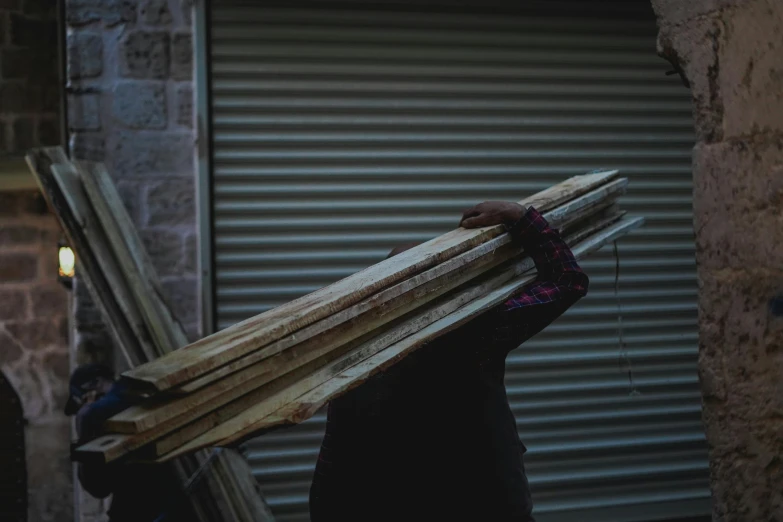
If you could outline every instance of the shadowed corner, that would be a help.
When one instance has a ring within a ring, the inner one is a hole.
[[[779,294],[771,299],[768,306],[769,312],[773,317],[778,318],[783,318],[783,294]]]

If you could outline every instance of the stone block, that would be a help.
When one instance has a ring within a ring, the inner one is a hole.
[[[37,190],[31,190],[18,193],[20,208],[20,213],[38,216],[42,216],[49,215],[49,209],[41,193]]]
[[[67,339],[63,334],[59,320],[53,320],[49,318],[45,318],[21,323],[7,323],[4,328],[27,350],[43,350],[53,345],[58,346],[66,345]]]
[[[19,289],[9,289],[0,287],[0,321],[22,321],[28,319],[30,314],[27,292]]]
[[[137,19],[137,0],[66,0],[66,20],[69,25],[84,25],[94,22],[101,21],[110,27],[122,23],[135,23]]]
[[[169,34],[165,32],[146,31],[138,30],[130,33],[122,43],[120,53],[120,71],[122,76],[129,78],[141,78],[164,79],[169,76],[170,59],[169,46]]]
[[[57,81],[57,68],[56,53],[47,50],[24,48],[8,48],[2,50],[2,58],[0,66],[0,77],[7,79],[26,79],[35,82]]]
[[[191,324],[198,321],[198,312],[199,308],[198,297],[198,278],[188,277],[190,278],[176,278],[164,279],[162,284],[166,299],[174,314],[178,321],[182,324]]]
[[[10,22],[10,26],[11,44],[20,47],[47,49],[56,48],[57,42],[57,28],[54,20],[43,20],[22,15],[15,13],[11,13],[9,18]]]
[[[151,133],[133,133],[119,132],[112,135],[111,140],[111,163],[110,167],[112,174],[120,178],[131,177],[150,177],[193,176],[194,137],[190,134],[169,132]]]
[[[772,138],[765,141],[737,141],[697,146],[694,150],[694,222],[696,234],[697,260],[701,266],[712,269],[762,267],[777,268],[783,258],[783,140]]]
[[[36,255],[27,253],[14,253],[0,252],[0,281],[7,282],[22,282],[34,280],[38,274],[38,260]]]
[[[171,42],[171,74],[174,79],[179,80],[192,80],[193,74],[193,52],[192,35],[189,33],[177,33],[173,35]]]
[[[0,350],[0,367],[10,364],[22,358],[24,351],[21,345],[7,332],[4,329],[0,328],[0,346],[3,346]]]
[[[199,260],[199,247],[198,234],[192,233],[185,236],[183,273],[188,274],[198,274]]]
[[[101,95],[96,93],[90,93],[88,94],[76,94],[68,96],[68,127],[73,131],[97,131],[101,129]]]
[[[23,112],[30,112],[40,110],[41,98],[41,92],[40,88],[31,87],[22,81],[2,81],[0,84],[0,112],[8,114]]]
[[[69,78],[73,79],[92,78],[100,76],[103,71],[103,39],[101,34],[92,32],[75,31],[67,36],[67,69]]]
[[[143,220],[140,209],[141,205],[142,183],[138,180],[121,180],[116,182],[116,186],[121,198],[124,203],[129,216],[137,228],[141,227]]]
[[[40,145],[45,146],[63,145],[62,132],[59,121],[53,118],[41,118],[38,123],[38,140]]]
[[[35,227],[24,225],[3,225],[0,229],[0,248],[6,248],[21,245],[28,245],[36,243],[41,237],[41,231]]]
[[[71,134],[69,146],[73,157],[80,160],[101,162],[105,161],[106,156],[105,151],[105,141],[103,136],[99,134],[89,134],[78,132]]]
[[[176,90],[177,108],[177,124],[184,127],[192,128],[194,119],[193,108],[193,92],[191,84],[179,85]]]
[[[67,302],[69,294],[62,286],[54,282],[48,284],[36,285],[30,289],[30,295],[32,302],[32,311],[34,316],[39,317],[48,317],[52,318],[59,317],[65,317],[68,310]]]
[[[783,55],[783,3],[778,0],[755,0],[741,3],[726,20],[726,33],[719,51],[720,68],[719,75],[719,85],[724,107],[723,121],[725,138],[747,135],[765,131],[783,132]]]
[[[154,227],[186,226],[190,227],[194,226],[196,219],[195,188],[192,177],[184,178],[167,180],[155,183],[150,186],[144,201],[147,211],[147,226]]]
[[[677,28],[662,26],[658,36],[658,53],[669,61],[678,65],[689,82],[693,101],[694,124],[698,141],[716,142],[722,139],[722,120],[723,108],[719,92],[717,75],[720,69],[717,52],[720,46],[720,41],[725,31],[721,19],[709,17],[695,20],[687,25]]]
[[[193,22],[194,0],[179,0],[182,19],[185,26],[189,27],[192,26]]]
[[[143,22],[148,25],[157,26],[165,26],[171,24],[173,20],[172,14],[169,8],[167,0],[148,0],[143,2],[140,8],[140,15]]]
[[[158,274],[162,276],[178,274],[182,274],[185,261],[183,256],[184,242],[181,232],[167,228],[156,228],[154,229],[146,229],[141,232],[141,238]]]
[[[51,19],[57,16],[57,4],[48,0],[24,0],[23,9],[24,14],[30,15],[38,18]]]
[[[123,126],[133,129],[164,129],[167,124],[167,109],[165,84],[159,82],[132,81],[119,83],[115,88],[113,93],[112,112],[114,119]]]
[[[37,123],[33,117],[23,117],[15,119],[12,125],[13,131],[13,150],[21,152],[37,146],[37,141],[35,135],[35,130]]]
[[[20,213],[19,202],[20,204],[20,199],[17,193],[9,192],[0,192],[0,216],[6,217],[9,216],[14,216]]]

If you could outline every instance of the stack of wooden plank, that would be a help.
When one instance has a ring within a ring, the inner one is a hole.
[[[50,206],[58,217],[69,243],[75,252],[80,281],[86,284],[115,340],[131,368],[169,353],[187,344],[186,335],[162,297],[163,293],[154,268],[107,171],[102,165],[70,161],[61,148],[33,149],[27,156],[28,164]],[[190,499],[197,517],[202,521],[272,521],[273,517],[262,497],[258,494],[256,482],[248,465],[241,456],[232,451],[225,451],[211,459],[206,452],[197,452],[171,463],[183,484],[195,484]]]
[[[314,414],[323,404],[392,364],[430,340],[466,322],[498,304],[536,277],[534,263],[501,226],[473,230],[457,229],[292,302],[245,321],[122,375],[130,387],[144,400],[106,422],[107,435],[77,449],[81,458],[111,461],[122,458],[163,461],[206,447],[231,445],[275,427],[298,423]],[[521,202],[542,211],[551,225],[560,228],[577,257],[584,257],[642,224],[642,218],[627,219],[617,207],[617,200],[624,192],[628,182],[614,171],[574,177]]]

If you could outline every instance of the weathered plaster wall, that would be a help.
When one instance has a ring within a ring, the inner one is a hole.
[[[741,522],[783,520],[783,277],[783,2],[776,0],[652,0],[660,26],[659,47],[663,54],[679,63],[692,88],[698,143],[694,150],[694,202],[700,296],[700,375],[703,394],[703,419],[710,449],[714,521]]]
[[[195,182],[195,134],[193,128],[193,55],[191,30],[194,4],[188,0],[66,0],[68,113],[69,143],[72,157],[104,162],[114,177],[129,212],[137,226],[161,278],[175,313],[193,339],[199,335],[199,283],[196,275],[197,251]],[[111,347],[111,340],[85,287],[76,278],[74,304],[76,358],[78,362],[95,361],[114,362],[120,370],[124,363]],[[76,489],[80,520],[102,520],[105,506]]]

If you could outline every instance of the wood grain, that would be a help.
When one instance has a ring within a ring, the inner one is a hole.
[[[482,229],[472,230],[458,229],[405,252],[396,257],[377,264],[315,292],[235,325],[201,340],[156,361],[126,372],[125,376],[132,380],[147,382],[159,390],[165,390],[201,376],[253,351],[352,305],[381,290],[430,268],[502,234],[503,228],[498,226]],[[523,201],[524,205],[533,205],[539,209],[548,210],[610,181],[618,173],[614,171],[575,177]]]
[[[129,365],[134,366],[143,361],[137,356],[142,350],[130,324],[115,298],[113,289],[103,270],[102,261],[97,256],[84,232],[85,223],[79,213],[75,213],[72,207],[74,198],[68,198],[52,172],[52,165],[67,165],[69,161],[62,148],[44,148],[31,150],[26,156],[26,160],[48,204],[58,218],[64,233],[75,254],[80,280],[85,283],[110,331]]]
[[[107,170],[101,164],[85,162],[75,162],[76,171],[81,179],[84,189],[105,233],[109,245],[128,283],[134,299],[138,306],[152,338],[158,356],[171,352],[187,344],[187,338],[181,324],[177,321],[163,297],[164,293],[155,269],[120,196],[115,187]]]
[[[476,277],[485,271],[521,253],[521,247],[509,243],[510,238],[505,234],[369,298],[364,301],[277,342],[263,350],[275,349],[271,358],[265,354],[252,354],[235,362],[246,363],[249,357],[257,357],[256,362],[234,373],[227,373],[209,386],[200,386],[179,398],[144,404],[127,409],[107,421],[106,426],[109,431],[117,433],[139,433],[165,423],[173,430],[192,419],[196,415],[219,407],[287,372],[291,371],[417,308]],[[557,213],[555,224],[570,224],[584,219],[587,210],[593,211],[611,203],[618,193],[625,188],[624,180],[618,180],[598,191],[594,191],[562,206],[567,210]]]
[[[278,401],[308,389],[295,400],[270,413],[269,408],[278,402],[271,401],[260,403],[164,456],[164,460],[215,444],[230,445],[282,424],[294,424],[306,419],[331,399],[359,384],[376,373],[386,368],[425,343],[463,324],[500,303],[534,279],[535,275],[524,275],[530,265],[525,260],[501,271],[489,279],[463,290],[458,296],[432,306],[404,323],[361,346],[307,379],[298,383],[277,397]],[[574,248],[574,254],[580,259],[641,225],[641,219],[623,221],[591,235]],[[602,223],[597,223],[579,235],[594,232]],[[604,221],[614,220],[614,215]]]

